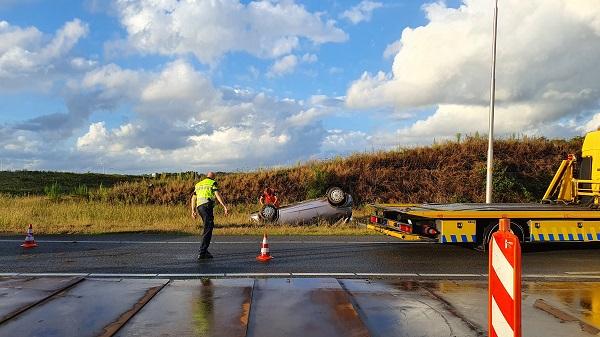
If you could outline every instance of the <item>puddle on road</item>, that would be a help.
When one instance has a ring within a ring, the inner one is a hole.
[[[71,286],[81,281],[81,278],[72,277],[72,278],[32,278],[10,279],[0,279],[0,323],[7,320],[48,297],[61,290]]]
[[[131,310],[148,293],[149,289],[163,286],[168,280],[155,279],[133,280],[105,279],[87,279],[56,295],[24,312],[0,326],[0,336],[51,336],[72,337],[101,336],[108,330],[116,328],[111,323],[119,321],[123,314]],[[46,283],[53,279],[41,279],[37,279]]]
[[[241,337],[245,336],[252,291],[253,279],[221,279],[213,280],[203,279],[201,280],[179,280],[173,281],[168,285],[118,332],[116,336],[222,336]]]
[[[478,327],[472,326],[450,311],[446,305],[434,298],[427,292],[421,288],[418,282],[402,281],[380,281],[358,280],[340,280],[346,290],[350,293],[360,310],[361,317],[370,330],[372,336],[397,336],[402,337],[425,336],[480,336]]]
[[[541,284],[533,283],[526,283],[523,288],[527,296],[534,296],[545,299],[553,300],[560,303],[578,315],[578,317],[600,328],[600,283],[595,283],[581,282],[577,283],[573,282],[562,282],[560,283],[554,282]]]
[[[574,314],[579,318],[597,327],[600,327],[600,282],[523,282],[522,286],[523,294],[523,302],[530,296],[534,301],[539,298],[554,304]],[[487,292],[487,282],[442,281],[441,281],[439,282],[423,282],[422,285],[441,294],[452,294],[460,293],[466,296],[470,293],[474,293]]]
[[[159,292],[117,332],[116,336],[309,336],[352,336],[357,337],[443,335],[472,336],[480,335],[487,329],[487,283],[483,281],[464,281],[454,280],[421,282],[415,281],[314,278],[282,279],[219,279],[173,280]],[[117,320],[153,287],[162,286],[167,280],[149,279],[139,280],[87,279],[0,326],[0,334],[33,336],[53,330],[55,335],[74,336],[94,335],[109,323]],[[554,316],[533,306],[535,300],[540,299],[593,325],[600,327],[600,282],[523,282],[523,319],[524,335],[538,335],[542,330],[545,337],[585,336],[577,323],[570,322],[562,323]],[[0,279],[0,319],[4,306],[12,310],[44,298],[53,292],[66,286],[73,278],[44,278]]]
[[[248,318],[252,289],[248,284],[233,291],[230,289],[216,289],[217,285],[215,285],[213,280],[206,279],[201,281],[202,285],[198,290],[197,296],[192,303],[192,325],[196,336],[215,336],[217,331],[223,332],[223,335],[233,336],[236,335],[243,336],[248,322]],[[236,296],[225,303],[220,299],[233,295],[235,292]],[[224,282],[219,282],[222,286]]]
[[[303,336],[320,337],[346,336],[351,337],[368,337],[369,333],[349,300],[349,296],[341,287],[336,279],[329,278],[319,279],[300,278],[298,279],[258,279],[255,284],[248,328],[248,336],[258,336],[263,337],[272,336],[305,337]]]
[[[337,331],[344,331],[348,333],[352,333],[352,336],[359,337],[368,337],[368,334],[361,321],[359,316],[354,307],[348,300],[349,300],[347,293],[341,289],[339,290],[331,290],[327,291],[315,290],[311,290],[308,297],[309,297],[316,307],[331,308],[331,313],[326,318],[333,324],[337,326]]]

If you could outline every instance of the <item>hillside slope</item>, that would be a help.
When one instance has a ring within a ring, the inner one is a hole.
[[[253,172],[224,174],[217,176],[222,192],[229,204],[255,203],[263,188],[269,186],[277,190],[284,202],[293,202],[322,195],[328,186],[337,185],[350,192],[358,203],[385,202],[483,202],[485,198],[485,186],[487,141],[482,138],[471,137],[461,142],[449,142],[432,146],[394,151],[356,154],[346,158],[336,158],[331,160],[310,162],[287,168],[259,170]],[[494,202],[516,202],[539,201],[560,162],[569,153],[580,153],[582,138],[567,140],[549,140],[543,138],[503,139],[495,142]],[[111,188],[92,195],[93,199],[130,203],[187,204],[196,179],[189,175],[180,175],[175,177],[120,183]]]

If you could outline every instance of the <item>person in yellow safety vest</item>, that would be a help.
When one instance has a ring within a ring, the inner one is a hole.
[[[204,227],[203,229],[201,246],[199,251],[198,260],[214,258],[208,250],[212,236],[212,232],[214,227],[214,216],[213,212],[216,198],[223,207],[226,215],[228,214],[228,210],[224,203],[222,198],[218,191],[217,183],[215,180],[215,173],[211,172],[208,172],[206,178],[196,184],[191,200],[192,214],[192,218],[196,219],[199,214],[202,219]]]

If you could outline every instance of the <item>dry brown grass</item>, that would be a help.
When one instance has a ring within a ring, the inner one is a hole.
[[[116,204],[98,201],[85,201],[74,199],[64,199],[60,201],[51,201],[44,197],[0,197],[0,233],[23,233],[29,223],[34,224],[35,234],[92,234],[126,232],[175,232],[193,234],[198,234],[200,220],[193,220],[188,207],[181,205],[134,205]],[[216,235],[254,235],[263,233],[266,227],[251,223],[248,216],[254,205],[235,205],[226,217],[219,206],[216,210]],[[320,224],[311,226],[270,226],[267,231],[272,235],[360,235],[371,233],[355,224],[344,224],[334,225]],[[364,215],[368,211],[360,210],[357,214]]]
[[[426,147],[393,151],[356,154],[346,158],[336,158],[325,161],[317,161],[280,169],[263,169],[246,173],[220,174],[218,178],[222,193],[230,204],[254,204],[263,188],[269,185],[278,191],[284,204],[322,195],[328,186],[337,185],[350,192],[357,203],[382,202],[484,202],[487,142],[484,138],[471,137],[459,143],[452,142]],[[499,140],[495,142],[495,170],[494,179],[496,202],[521,202],[539,200],[560,162],[568,153],[579,153],[583,139],[561,140],[549,140],[541,138]],[[171,205],[187,203],[196,180],[184,176],[123,183],[109,189],[104,189],[94,194],[92,199],[134,204],[160,204]]]

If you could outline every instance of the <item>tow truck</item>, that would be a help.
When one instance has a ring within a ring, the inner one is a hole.
[[[373,204],[374,211],[367,227],[404,240],[417,241],[429,241],[443,243],[460,243],[477,246],[483,249],[488,246],[492,233],[499,229],[499,218],[508,217],[511,222],[511,230],[523,242],[571,242],[575,241],[588,242],[600,241],[600,131],[592,131],[585,136],[583,144],[578,178],[574,177],[576,166],[579,162],[574,154],[570,154],[561,163],[549,185],[540,203],[502,203],[396,204]]]

